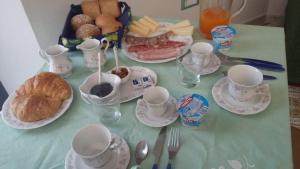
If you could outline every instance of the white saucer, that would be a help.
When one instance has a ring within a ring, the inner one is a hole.
[[[166,126],[172,123],[177,119],[179,115],[177,114],[176,107],[176,100],[175,98],[171,96],[168,102],[168,106],[166,111],[163,116],[159,117],[148,113],[148,109],[146,103],[141,99],[140,98],[137,102],[136,111],[136,116],[139,121],[144,124],[151,127],[161,127]]]
[[[233,98],[232,97],[228,92],[228,87],[229,81],[227,77],[224,77],[216,82],[212,89],[212,94],[215,101],[218,105],[226,110],[236,114],[243,115],[250,115],[259,113],[265,110],[269,105],[271,101],[271,95],[270,91],[265,89],[259,92],[261,93],[257,95],[250,99],[249,101],[243,102],[238,101]]]
[[[112,137],[118,137],[122,139],[122,142],[119,148],[118,147],[115,154],[114,152],[114,154],[111,161],[109,162],[103,167],[100,169],[126,169],[129,163],[130,159],[130,153],[128,145],[125,140],[121,137],[115,134],[112,134]],[[67,154],[65,161],[65,169],[95,169],[93,168],[88,166],[83,162],[79,156],[75,154],[75,152],[71,149]]]
[[[185,66],[188,66],[188,68],[197,74],[203,75],[207,75],[215,72],[220,68],[221,64],[221,62],[219,58],[214,54],[211,57],[211,59],[207,66],[205,66],[205,67],[201,69],[198,65],[194,65],[192,66],[188,64]],[[192,58],[190,57],[185,57],[183,61],[183,63],[185,62],[190,63],[194,61],[188,60]],[[191,56],[191,53],[190,54]]]

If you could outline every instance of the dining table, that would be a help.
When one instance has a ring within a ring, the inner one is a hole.
[[[222,72],[228,70],[229,66],[222,65],[219,70],[211,74],[200,77],[201,82],[197,87],[187,88],[178,83],[178,74],[176,68],[176,61],[155,64],[141,63],[129,59],[119,50],[119,64],[129,66],[141,66],[153,70],[157,75],[157,85],[165,87],[173,97],[177,99],[181,96],[195,93],[204,96],[209,102],[208,112],[199,128],[184,127],[179,118],[173,123],[167,126],[167,137],[172,126],[180,129],[180,149],[173,161],[172,165],[178,169],[289,169],[293,169],[289,109],[287,71],[281,72],[261,71],[265,74],[276,76],[277,80],[264,81],[269,84],[271,95],[271,102],[267,109],[254,115],[237,115],[221,108],[214,100],[212,93],[212,87],[218,80],[224,77]],[[65,169],[65,158],[71,147],[72,138],[79,129],[91,124],[100,124],[100,115],[92,112],[92,106],[84,102],[80,97],[79,87],[88,76],[93,73],[84,66],[83,55],[80,51],[68,52],[73,64],[72,75],[64,79],[71,85],[73,92],[73,100],[67,111],[60,117],[51,123],[35,129],[21,130],[10,127],[0,120],[0,169]],[[231,24],[237,31],[237,35],[233,39],[232,49],[225,53],[234,57],[249,57],[272,61],[286,66],[284,28],[235,24]],[[145,169],[151,168],[154,162],[153,148],[160,129],[146,126],[138,120],[135,114],[137,102],[141,97],[121,104],[120,109],[122,114],[121,118],[117,123],[105,124],[111,132],[124,138],[129,146],[130,156],[129,168],[135,164],[134,152],[137,143],[141,140],[145,140],[149,146],[149,153],[146,159],[140,165]],[[167,140],[164,145],[160,159],[159,168],[166,168],[168,161]],[[107,62],[101,69],[107,72],[115,66],[113,53],[109,50]],[[196,27],[193,36],[194,42],[209,41],[201,37]],[[45,64],[39,71],[47,71],[49,65]],[[165,19],[161,21],[175,22],[176,20]]]

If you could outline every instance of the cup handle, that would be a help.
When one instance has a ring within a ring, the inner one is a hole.
[[[112,150],[115,150],[120,147],[123,142],[123,141],[119,136],[118,138],[114,137],[113,139],[112,137],[112,140],[110,144],[110,147],[108,147]]]
[[[103,44],[105,40],[107,43],[107,44],[104,50],[105,53],[105,55],[110,45],[110,43],[108,39],[106,38],[102,38],[101,40],[101,44]]]
[[[44,61],[45,59],[48,64],[49,62],[49,60],[47,56],[46,55],[45,51],[42,49],[40,49],[39,51],[39,55],[41,56],[42,59],[43,57]]]
[[[231,19],[235,17],[241,13],[244,9],[247,3],[247,0],[243,0],[243,4],[242,2],[240,9],[239,7],[239,11],[238,9],[235,13],[232,14],[230,19]]]

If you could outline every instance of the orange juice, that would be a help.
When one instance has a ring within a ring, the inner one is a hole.
[[[230,16],[229,12],[220,7],[212,7],[205,9],[202,11],[201,11],[199,19],[199,25],[200,31],[205,38],[211,39],[211,30],[216,26],[229,24],[230,20]]]

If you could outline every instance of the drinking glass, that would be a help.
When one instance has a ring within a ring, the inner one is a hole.
[[[200,84],[200,71],[203,65],[202,64],[198,62],[194,62],[193,59],[194,55],[191,53],[189,53],[182,56],[176,58],[178,75],[178,82],[182,85],[189,88]]]
[[[243,0],[241,6],[236,12],[232,14],[231,11],[233,0],[201,0],[200,3],[199,25],[200,30],[199,30],[202,36],[208,39],[211,39],[211,31],[214,27],[222,25],[228,25],[231,21],[231,19],[241,13],[245,7],[247,2],[247,0]]]
[[[111,124],[116,122],[120,120],[121,116],[120,107],[120,92],[118,87],[117,89],[113,89],[115,90],[113,95],[106,99],[102,101],[98,101],[93,104],[93,112],[97,114],[99,116],[100,120],[103,124]]]

